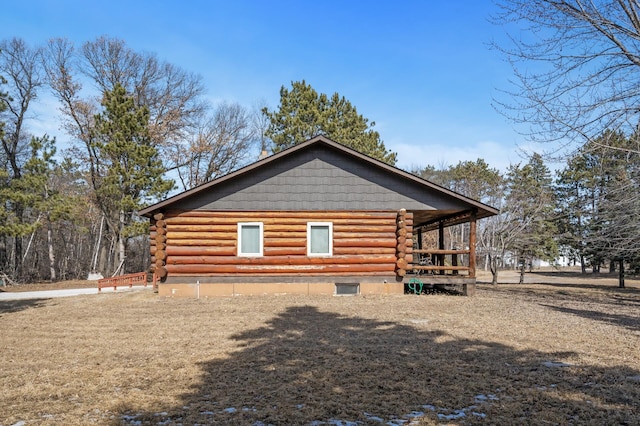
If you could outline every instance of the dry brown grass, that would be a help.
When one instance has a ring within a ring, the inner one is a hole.
[[[2,335],[0,378],[0,424],[115,424],[126,423],[163,424],[304,424],[335,419],[379,425],[376,419],[410,418],[412,411],[425,413],[415,423],[479,424],[640,424],[640,283],[629,280],[627,289],[619,289],[604,279],[530,274],[526,278],[543,284],[481,286],[474,298],[448,296],[304,297],[282,296],[181,300],[160,298],[149,290],[46,300],[0,302],[0,328]],[[549,365],[550,360],[566,366]]]

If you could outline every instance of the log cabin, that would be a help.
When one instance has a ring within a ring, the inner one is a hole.
[[[431,285],[460,285],[465,294],[472,295],[475,288],[475,245],[476,221],[498,213],[496,209],[360,153],[323,136],[318,136],[226,175],[145,208],[138,213],[150,219],[150,244],[151,268],[159,295],[193,297],[275,294],[402,294],[410,280]],[[469,222],[468,244],[463,250],[446,250],[443,246],[443,228]],[[435,229],[440,233],[440,247],[422,248],[420,234]],[[435,261],[424,264],[415,260],[431,255]]]

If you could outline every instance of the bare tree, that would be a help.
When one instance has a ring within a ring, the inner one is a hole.
[[[21,39],[14,38],[10,40],[4,40],[0,42],[0,74],[6,83],[3,87],[4,92],[0,98],[2,105],[0,109],[0,120],[3,124],[3,131],[1,135],[2,153],[2,158],[7,171],[7,188],[11,181],[20,179],[23,173],[22,169],[29,153],[29,143],[31,136],[27,129],[26,122],[30,117],[30,107],[44,83],[40,57],[40,50],[29,46]],[[22,273],[23,253],[22,235],[33,227],[25,224],[25,207],[18,197],[8,204],[15,222],[13,237],[13,267],[16,277],[20,278]],[[6,250],[6,243],[2,242],[3,250]],[[4,255],[0,255],[1,259],[6,259]]]
[[[135,107],[144,108],[149,111],[148,128],[150,146],[157,150],[165,172],[184,165],[173,155],[179,146],[186,143],[206,110],[206,106],[201,97],[204,90],[199,76],[186,72],[171,64],[159,60],[152,54],[135,52],[119,39],[102,37],[84,44],[79,50],[66,39],[55,39],[50,41],[45,55],[45,69],[54,95],[60,102],[64,128],[78,143],[82,150],[77,150],[86,166],[90,185],[94,193],[94,201],[98,201],[97,190],[100,185],[103,159],[97,143],[96,118],[101,109],[100,104],[106,94],[121,86],[134,101]],[[121,218],[111,214],[111,210],[102,205],[101,209],[105,220],[107,234],[103,240],[104,248],[108,248],[108,255],[100,256],[101,264],[100,270],[107,272],[109,260],[114,258],[116,235]]]
[[[86,132],[92,124],[92,120],[103,94],[113,90],[117,84],[125,88],[127,92],[133,96],[137,106],[148,108],[150,113],[149,127],[152,139],[160,151],[175,144],[183,141],[200,120],[208,107],[201,98],[204,91],[201,78],[195,74],[189,73],[169,63],[160,61],[155,55],[136,52],[126,46],[123,40],[101,37],[94,41],[85,43],[79,51],[66,39],[54,39],[49,42],[46,65],[50,83],[54,93],[62,104],[62,112],[67,122],[67,130],[84,143],[88,141],[90,137]],[[87,79],[98,87],[98,92],[91,94],[83,90],[82,82]],[[167,165],[167,169],[172,169],[171,165]],[[89,149],[89,156],[93,154]]]
[[[251,117],[245,108],[236,103],[222,103],[216,107],[211,116],[207,117],[192,136],[189,145],[175,152],[175,156],[184,160],[184,165],[178,169],[180,180],[184,189],[189,189],[232,171],[248,160],[255,141],[255,132],[252,126]]]
[[[268,152],[271,142],[266,135],[270,122],[268,117],[264,111],[269,109],[266,100],[260,99],[253,104],[251,114],[251,125],[254,136],[259,143],[260,153]]]
[[[554,143],[550,151],[556,153],[591,142],[607,146],[607,140],[598,138],[605,129],[630,135],[635,132],[640,121],[640,42],[640,3],[636,0],[501,0],[501,11],[494,19],[496,23],[505,25],[509,34],[509,42],[495,46],[506,55],[515,72],[512,89],[502,93],[507,96],[495,100],[496,106],[514,121],[530,127],[527,133],[533,140]],[[623,149],[640,152],[637,144]]]

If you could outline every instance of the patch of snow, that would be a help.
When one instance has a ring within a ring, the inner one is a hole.
[[[446,414],[438,413],[438,418],[446,420],[454,420],[466,417],[466,414],[464,410],[455,410],[454,412],[450,414]]]
[[[126,421],[129,420],[134,420],[138,418],[139,416],[139,414],[134,414],[136,415],[122,415],[121,418]]]
[[[406,415],[406,417],[413,418],[424,417],[425,413],[420,411],[412,411],[412,412]]]
[[[383,421],[385,420],[381,418],[366,412],[364,412],[365,417],[369,420],[381,423],[385,422]]]
[[[496,401],[500,399],[494,394],[489,394],[485,395],[483,394],[479,394],[475,396],[475,401],[477,402]]]
[[[27,423],[24,421],[19,421],[14,424],[11,426],[23,426]]]
[[[312,426],[321,426],[325,425],[336,426],[359,426],[373,422],[390,426],[417,426],[426,415],[425,410],[436,413],[440,421],[454,421],[470,416],[483,419],[488,415],[477,410],[479,406],[489,404],[494,401],[501,399],[493,393],[487,394],[479,394],[474,397],[476,405],[472,405],[459,409],[437,407],[431,404],[425,404],[420,407],[425,411],[415,410],[401,416],[391,418],[387,420],[368,412],[363,413],[367,421],[354,421],[338,419],[318,420],[308,423]],[[239,409],[231,406],[218,411],[205,410],[200,412],[201,415],[214,416],[210,421],[216,422],[215,416],[222,413],[233,414],[240,410],[244,412],[254,412],[259,411],[254,407],[243,407]],[[156,425],[172,424],[181,425],[182,417],[171,418],[167,412],[159,412],[154,415],[164,419]],[[129,425],[142,425],[142,421],[137,419],[143,414],[134,414],[132,415],[121,415],[120,418],[123,423]],[[250,426],[275,426],[257,420]],[[294,407],[299,410],[304,408],[306,404],[298,404]],[[540,389],[547,389],[547,386],[539,386]],[[13,425],[14,426],[24,426],[25,423]],[[183,409],[191,408],[187,405]],[[552,383],[551,387],[557,386]]]
[[[330,419],[328,422],[329,425],[338,426],[358,426],[358,423],[356,422],[346,421],[334,419]]]

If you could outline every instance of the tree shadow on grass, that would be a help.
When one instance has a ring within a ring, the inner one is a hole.
[[[242,425],[399,424],[413,420],[428,424],[442,422],[462,424],[538,424],[548,422],[555,424],[634,424],[640,415],[636,402],[640,399],[639,372],[623,366],[609,367],[569,364],[573,353],[546,353],[530,350],[520,350],[479,339],[460,339],[440,330],[430,330],[428,321],[408,318],[400,323],[379,321],[321,311],[312,306],[289,307],[262,327],[232,336],[241,347],[227,358],[201,363],[202,379],[185,392],[179,405],[142,413],[132,406],[122,411],[120,419],[126,424],[233,424]]]
[[[21,299],[17,300],[0,300],[0,315],[17,312],[27,309],[32,308],[42,307],[49,299]]]
[[[526,273],[528,277],[536,277],[532,281],[536,284],[547,285],[556,287],[596,289],[614,292],[621,292],[635,294],[640,294],[640,288],[626,287],[622,288],[618,286],[618,273],[612,273],[584,274],[574,271],[534,271]],[[636,281],[638,277],[629,275],[625,279],[630,283]],[[566,282],[558,282],[559,278]],[[609,283],[604,281],[609,279]],[[533,279],[529,278],[529,282]]]
[[[626,328],[632,331],[640,331],[640,316],[634,316],[615,313],[583,309],[575,309],[567,307],[554,305],[548,305],[542,304],[541,306],[564,313],[566,313],[593,320]]]

